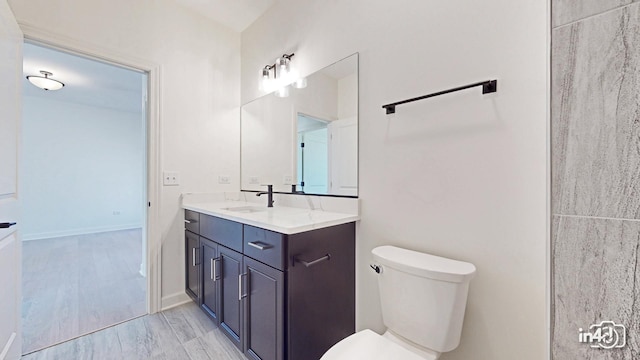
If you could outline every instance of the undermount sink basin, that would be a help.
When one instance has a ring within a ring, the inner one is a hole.
[[[246,213],[263,212],[267,210],[267,208],[266,207],[252,206],[242,206],[238,207],[233,207],[225,208],[221,209],[224,210],[241,213]]]

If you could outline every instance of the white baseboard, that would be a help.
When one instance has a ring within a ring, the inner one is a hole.
[[[193,301],[184,291],[161,297],[161,312],[169,309]]]
[[[30,234],[22,233],[22,240],[25,241],[37,240],[70,236],[98,233],[114,231],[129,230],[131,229],[142,228],[143,224],[139,223],[135,224],[127,224],[111,226],[107,226],[87,228],[73,229],[61,231],[56,231],[40,233]]]

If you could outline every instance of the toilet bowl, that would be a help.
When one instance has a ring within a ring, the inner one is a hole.
[[[373,248],[374,268],[377,272],[383,320],[387,330],[382,336],[368,329],[353,334],[337,343],[324,354],[321,360],[343,360],[352,359],[435,360],[439,358],[441,353],[455,349],[459,344],[467,297],[469,283],[477,270],[473,264],[391,246]]]
[[[346,338],[333,346],[322,356],[321,360],[356,359],[379,360],[387,360],[391,359],[400,360],[437,360],[436,355],[431,355],[431,357],[427,357],[428,355],[421,356],[411,351],[391,340],[368,329],[358,332]]]
[[[321,360],[363,359],[372,360],[426,360],[436,360],[438,355],[431,355],[427,354],[421,355],[411,351],[406,348],[382,335],[377,334],[371,330],[367,329],[351,335],[330,348],[323,356]]]

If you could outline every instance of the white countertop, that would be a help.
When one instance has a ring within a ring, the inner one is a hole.
[[[201,213],[242,223],[285,234],[293,234],[326,227],[352,222],[360,220],[358,215],[283,206],[275,206],[271,208],[251,202],[235,201],[213,202],[199,202],[183,201],[183,208]],[[246,207],[259,208],[264,207],[264,211],[246,213],[234,211],[226,210],[228,208],[236,208],[238,207]]]

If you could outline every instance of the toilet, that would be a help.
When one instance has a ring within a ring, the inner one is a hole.
[[[381,246],[372,250],[374,264],[370,266],[377,272],[383,321],[387,329],[382,336],[368,329],[360,331],[335,344],[322,356],[321,360],[342,360],[351,359],[386,360],[390,359],[405,360],[434,360],[439,358],[441,353],[451,351],[459,345],[468,291],[469,283],[477,270],[473,264],[391,246]]]

